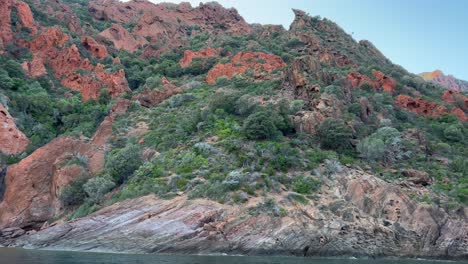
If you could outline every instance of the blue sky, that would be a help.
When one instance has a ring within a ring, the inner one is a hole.
[[[356,1],[348,0],[217,0],[226,7],[235,7],[244,18],[250,23],[275,24],[283,24],[287,29],[294,18],[291,8],[301,9],[312,15],[317,15],[331,19],[337,23],[357,40],[365,39],[369,40],[396,64],[400,64],[408,70],[415,73],[440,69],[446,74],[451,74],[458,78],[468,80],[468,1],[464,0],[360,0]],[[193,6],[206,1],[190,0]],[[154,2],[163,2],[156,0],[150,0]]]

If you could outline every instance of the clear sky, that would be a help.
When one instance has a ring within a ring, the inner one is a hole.
[[[226,7],[235,7],[244,18],[250,23],[273,24],[283,24],[287,30],[293,19],[291,8],[301,9],[312,15],[317,15],[328,18],[337,23],[357,40],[366,39],[370,41],[395,63],[401,65],[413,73],[417,73],[439,69],[446,74],[451,74],[458,78],[468,80],[468,0],[321,0],[218,0],[219,3]],[[201,2],[208,1],[190,0],[192,6],[197,6]],[[183,2],[181,1],[166,1],[150,0],[154,2]]]

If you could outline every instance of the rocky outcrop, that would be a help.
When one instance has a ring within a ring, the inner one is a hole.
[[[21,153],[25,151],[29,143],[28,139],[16,126],[15,122],[13,118],[9,113],[7,109],[0,103],[0,152],[9,155],[16,155]]]
[[[465,110],[468,110],[468,97],[457,91],[453,90],[445,90],[443,94],[442,99],[444,102],[452,104],[457,106]]]
[[[465,215],[449,216],[445,210],[438,207],[416,202],[409,197],[413,192],[422,195],[427,191],[424,187],[402,187],[382,180],[359,170],[346,169],[332,180],[324,178],[322,187],[315,200],[303,205],[289,198],[287,193],[281,193],[271,198],[286,211],[286,216],[280,217],[265,213],[251,214],[251,209],[262,202],[262,198],[252,198],[244,205],[225,205],[205,200],[189,200],[184,196],[169,200],[158,199],[152,195],[118,203],[103,209],[87,217],[50,227],[34,234],[22,236],[10,245],[33,248],[92,251],[106,251],[140,253],[208,254],[212,253],[241,254],[266,254],[308,256],[394,256],[436,258],[466,258],[468,254],[468,226]],[[123,229],[126,239],[121,239]],[[467,210],[461,206],[458,211]]]
[[[327,85],[331,84],[335,80],[335,76],[329,72],[324,69],[319,61],[310,55],[306,55],[301,57],[294,60],[291,65],[287,68],[285,76],[287,82],[289,82],[293,86],[292,88],[296,90],[308,89],[309,84],[311,80],[315,81],[319,81]]]
[[[108,53],[106,47],[98,43],[92,38],[88,36],[85,36],[81,38],[81,44],[91,53],[93,57],[95,57],[99,59],[102,59],[108,56]]]
[[[22,67],[28,76],[34,78],[42,76],[46,74],[47,74],[47,70],[45,67],[43,59],[39,57],[35,57],[30,61],[26,61],[21,64]]]
[[[248,69],[254,69],[254,78],[261,78],[265,72],[268,73],[276,69],[281,68],[287,66],[280,57],[276,55],[259,52],[240,52],[233,57],[229,63],[223,64],[218,64],[209,71],[206,79],[207,83],[211,84],[215,84],[218,78],[223,77],[231,78],[236,75],[245,73]]]
[[[375,80],[370,79],[370,78],[359,73],[350,73],[347,77],[353,87],[358,88],[359,88],[365,84],[369,84],[370,85],[375,89],[383,88],[381,89],[383,90],[392,93],[393,93],[397,85],[397,81],[394,79],[390,77],[379,71],[372,71],[372,75],[373,75]]]
[[[5,178],[6,189],[0,204],[0,229],[8,227],[19,227],[25,229],[39,229],[43,223],[57,215],[61,208],[58,199],[61,189],[72,181],[86,173],[93,174],[103,169],[104,161],[104,153],[108,149],[107,140],[112,136],[112,121],[129,107],[129,101],[118,101],[107,118],[104,120],[91,140],[68,137],[60,137],[41,147],[15,165],[9,166]],[[81,156],[88,161],[85,167],[75,166],[63,166],[67,160]]]
[[[419,74],[424,80],[432,82],[436,84],[438,84],[450,90],[461,91],[468,91],[468,82],[466,81],[460,80],[451,75],[444,75],[442,71],[438,70],[436,70],[432,72],[427,72]]]
[[[220,49],[215,49],[208,47],[210,48],[203,49],[197,52],[192,52],[194,51],[187,50],[184,52],[184,56],[179,62],[180,66],[184,68],[185,67],[189,67],[195,58],[199,58],[203,59],[216,57],[219,55]]]
[[[443,115],[448,113],[448,109],[443,106],[436,104],[438,103],[428,101],[421,98],[414,98],[407,95],[400,95],[395,98],[395,104],[396,106],[407,110],[415,113],[421,115],[429,117],[439,117]]]
[[[134,98],[134,100],[138,101],[142,106],[150,108],[162,102],[168,98],[172,96],[177,94],[182,93],[182,89],[175,86],[171,83],[164,77],[162,80],[163,89],[150,89],[148,88]]]
[[[73,11],[70,4],[62,1],[52,0],[29,0],[29,2],[33,4],[35,8],[49,17],[57,20],[61,22],[61,24],[65,25],[69,31],[77,34],[78,35],[83,35],[85,32],[81,26],[81,22],[77,15]],[[90,23],[86,23],[86,27],[91,27]]]
[[[160,4],[154,4],[148,1],[138,1],[124,2],[103,0],[91,1],[89,7],[90,13],[96,18],[102,20],[111,20],[123,23],[129,23],[132,21],[138,21],[132,33],[142,36],[159,37],[168,36],[180,33],[187,30],[187,26],[197,26],[209,32],[218,31],[224,31],[235,34],[245,34],[251,32],[251,28],[238,13],[234,8],[227,9],[217,3],[213,2],[198,5],[198,7],[192,8],[190,4],[184,3],[177,5],[164,3]]]
[[[62,85],[73,90],[80,92],[85,100],[98,98],[103,89],[108,89],[110,95],[115,98],[125,93],[130,91],[125,75],[125,73],[122,69],[112,73],[104,69],[104,65],[98,63],[95,67],[88,59],[82,58],[77,46],[73,44],[66,49],[65,44],[70,39],[59,27],[51,27],[34,39],[30,44],[31,51],[33,52],[34,58],[32,62],[25,64],[30,76],[40,76],[41,70],[43,66],[42,62],[49,65],[54,71],[55,77],[60,81]],[[84,47],[90,50],[93,55],[97,57],[102,58],[107,56],[107,49],[89,37],[83,37],[82,42]],[[31,65],[31,71],[29,71],[29,65]],[[36,71],[32,69],[40,69]],[[82,74],[83,71],[87,73]]]
[[[120,50],[125,50],[131,52],[133,52],[141,48],[149,42],[145,38],[138,36],[134,36],[125,29],[125,28],[118,24],[114,24],[110,27],[99,34],[99,35],[113,42],[114,47]]]
[[[167,3],[154,4],[148,1],[142,0],[125,2],[121,2],[116,0],[97,0],[89,3],[89,11],[94,18],[107,21],[111,20],[116,22],[125,24],[134,23],[135,25],[131,31],[135,35],[151,40],[152,45],[148,45],[142,55],[144,57],[155,57],[174,48],[180,49],[188,43],[189,37],[205,32],[211,35],[240,35],[252,32],[252,28],[238,13],[234,8],[226,9],[216,2],[202,3],[197,7],[193,7],[188,3],[182,3],[178,5]]]
[[[29,5],[22,1],[14,0],[4,0],[0,6],[0,48],[2,48],[1,43],[5,44],[13,40],[14,32],[18,32],[22,30],[23,27],[28,29],[30,34],[37,34],[37,28]],[[17,24],[12,24],[12,12],[15,12],[15,16],[19,20],[13,22]]]
[[[318,99],[312,99],[308,104],[308,110],[298,112],[292,119],[294,125],[297,132],[305,133],[313,135],[316,134],[316,130],[319,125],[328,118],[333,118],[338,119],[342,117],[343,102],[337,99],[335,95],[325,94],[327,93],[322,93]]]

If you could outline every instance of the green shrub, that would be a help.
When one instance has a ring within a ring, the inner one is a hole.
[[[397,129],[388,127],[384,127],[379,129],[373,134],[363,140],[358,144],[357,149],[361,156],[365,159],[369,161],[376,161],[383,162],[386,164],[391,164],[403,157],[403,144],[401,134]]]
[[[317,135],[321,144],[322,148],[340,151],[343,151],[348,149],[352,149],[351,140],[353,136],[351,129],[341,120],[333,119],[327,119],[317,128]]]
[[[295,178],[292,184],[292,190],[296,192],[302,194],[310,194],[318,190],[320,190],[319,189],[321,185],[321,181],[317,180],[312,177],[311,177],[300,176]]]
[[[75,206],[83,203],[86,197],[86,194],[83,188],[83,186],[86,182],[88,180],[84,177],[80,177],[62,190],[59,196],[59,198],[63,205],[68,206]]]
[[[464,140],[464,137],[463,128],[461,125],[457,124],[453,124],[449,126],[444,130],[444,137],[448,140],[454,142],[459,142]]]
[[[133,175],[134,171],[138,169],[142,163],[140,154],[141,150],[139,146],[132,144],[130,144],[125,147],[126,148],[114,150],[107,155],[105,169],[118,185],[126,181]]]
[[[244,122],[243,129],[243,133],[248,139],[255,140],[272,139],[278,136],[279,131],[275,124],[274,118],[271,113],[272,112],[266,111],[258,111],[248,116]]]
[[[83,188],[86,193],[91,200],[96,203],[100,201],[104,196],[106,194],[113,188],[114,188],[115,184],[112,180],[107,177],[96,177],[88,180],[83,186]]]

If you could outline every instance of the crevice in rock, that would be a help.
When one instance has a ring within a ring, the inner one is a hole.
[[[5,183],[4,183],[7,170],[7,167],[0,169],[0,202],[4,201],[3,200],[4,193],[6,188],[5,187]]]

